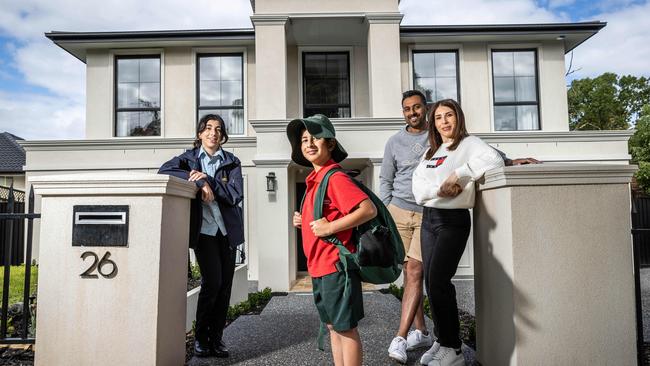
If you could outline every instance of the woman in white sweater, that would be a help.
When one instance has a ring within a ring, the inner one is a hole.
[[[413,179],[413,192],[417,203],[424,206],[421,234],[421,244],[425,282],[435,328],[435,334],[438,339],[431,348],[421,357],[421,365],[464,365],[464,358],[460,350],[461,346],[455,288],[451,281],[456,272],[458,264],[466,246],[471,224],[469,209],[474,206],[475,192],[475,182],[487,171],[504,165],[502,157],[492,148],[480,139],[467,133],[463,111],[458,103],[453,100],[447,99],[436,102],[432,107],[429,116],[429,141],[430,147],[414,172]]]

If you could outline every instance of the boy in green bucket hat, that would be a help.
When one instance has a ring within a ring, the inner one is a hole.
[[[300,212],[294,212],[293,225],[301,230],[303,247],[307,260],[308,271],[312,279],[314,300],[322,323],[326,324],[329,330],[334,364],[338,366],[362,365],[362,345],[357,328],[358,322],[364,316],[360,276],[358,270],[348,269],[348,275],[338,268],[339,255],[337,247],[322,239],[333,234],[352,252],[357,251],[352,236],[352,229],[376,216],[376,208],[367,195],[356,186],[349,176],[342,172],[336,172],[331,176],[323,206],[323,218],[314,221],[314,196],[322,179],[329,170],[341,167],[337,163],[347,158],[347,153],[335,137],[335,128],[326,116],[318,114],[310,117],[292,120],[287,127],[287,135],[292,147],[292,160],[297,164],[315,169],[306,178],[307,189]]]

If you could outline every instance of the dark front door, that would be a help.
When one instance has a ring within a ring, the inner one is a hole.
[[[307,262],[306,257],[303,250],[301,230],[296,228],[296,236],[297,270],[300,272],[307,272]],[[300,182],[296,184],[296,206],[293,210],[300,212],[300,205],[302,201],[304,194],[306,190],[306,183]]]

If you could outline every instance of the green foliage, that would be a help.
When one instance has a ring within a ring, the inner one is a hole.
[[[23,264],[19,266],[10,266],[9,305],[23,301],[24,282],[25,274],[25,268]],[[30,294],[35,294],[37,289],[38,271],[38,267],[32,265],[31,269],[30,288]],[[3,288],[2,284],[4,280],[4,266],[0,266],[0,299],[2,299],[3,293]]]
[[[635,175],[636,180],[640,188],[644,191],[646,195],[650,195],[650,162],[639,162],[639,169]]]
[[[272,296],[272,290],[268,287],[255,293],[248,293],[248,299],[233,306],[229,307],[227,315],[227,321],[231,322],[241,315],[247,315],[245,314],[255,313],[261,310],[268,302]]]
[[[644,106],[641,112],[641,116],[636,123],[636,131],[629,141],[629,148],[632,158],[632,162],[638,164],[639,168],[635,175],[636,180],[639,186],[646,194],[650,195],[650,104]]]
[[[595,78],[573,79],[568,92],[569,122],[571,130],[614,130],[627,129],[633,121],[641,112],[644,105],[650,104],[650,79],[643,77],[637,77],[628,75],[620,77],[613,73],[605,73]]]
[[[198,263],[196,263],[191,265],[190,270],[191,275],[191,279],[197,280],[201,279],[201,275]]]

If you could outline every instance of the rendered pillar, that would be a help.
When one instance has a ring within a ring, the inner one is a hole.
[[[171,176],[139,173],[90,174],[33,177],[30,179],[36,194],[42,196],[36,335],[35,365],[180,365],[184,364],[187,267],[190,199],[195,197],[195,185]],[[78,207],[101,206],[128,206],[128,237],[125,246],[93,246],[97,239],[86,240],[84,246],[73,246],[73,211]]]
[[[371,116],[375,118],[403,118],[401,114],[401,77],[399,25],[403,15],[399,13],[385,13],[383,14],[367,14],[367,20],[369,24],[368,33],[368,70],[370,109]]]
[[[477,358],[484,366],[519,365],[636,365],[635,302],[632,255],[629,182],[636,167],[627,165],[568,164],[543,164],[528,166],[507,167],[487,172],[484,184],[480,185],[474,212],[475,287],[477,336]]]

